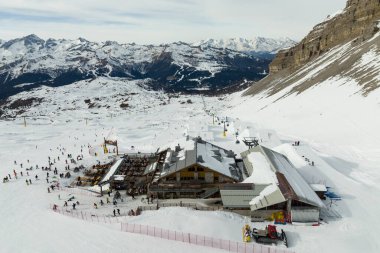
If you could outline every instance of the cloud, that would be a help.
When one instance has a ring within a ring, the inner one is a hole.
[[[34,13],[28,12],[9,10],[0,10],[0,20],[9,20],[22,21],[43,22],[64,23],[74,23],[83,22],[83,20],[77,18],[58,15],[53,15],[49,13],[43,12],[32,12]]]
[[[270,37],[288,37],[300,39],[318,22],[328,15],[345,6],[345,0],[286,0],[145,0],[53,0],[14,0],[0,2],[0,38],[9,39],[30,33],[34,33],[43,37],[55,37],[64,38],[85,37],[95,41],[116,40],[122,42],[155,43],[178,41],[195,41],[211,37],[215,38],[263,36]]]

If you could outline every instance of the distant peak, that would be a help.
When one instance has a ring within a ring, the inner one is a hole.
[[[24,41],[25,45],[39,44],[43,44],[45,41],[36,35],[35,34],[32,34],[28,35],[22,38]]]
[[[85,42],[90,42],[88,40],[82,37],[79,37],[78,39],[79,41],[84,43]]]
[[[27,39],[38,39],[36,40],[40,39],[42,39],[38,37],[38,36],[34,34],[30,34],[22,38]]]

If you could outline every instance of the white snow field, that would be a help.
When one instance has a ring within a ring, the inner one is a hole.
[[[57,161],[54,165],[60,172],[65,172],[65,159],[69,152],[75,157],[82,152],[84,158],[81,164],[89,166],[99,161],[109,161],[110,157],[102,155],[101,143],[104,137],[111,135],[119,141],[122,152],[130,151],[153,152],[161,147],[174,144],[186,135],[199,136],[220,146],[238,152],[247,150],[243,143],[235,144],[235,130],[240,132],[239,138],[257,136],[262,144],[286,155],[310,183],[326,183],[343,199],[328,205],[324,222],[318,227],[290,225],[281,226],[287,233],[290,243],[290,250],[297,252],[380,252],[380,244],[376,233],[380,224],[378,217],[380,210],[378,203],[380,191],[378,184],[380,175],[377,165],[380,160],[379,139],[379,93],[375,91],[365,98],[355,93],[355,85],[340,87],[340,80],[332,80],[298,96],[290,97],[274,102],[275,98],[261,96],[240,98],[240,93],[225,97],[182,96],[169,98],[165,93],[146,91],[132,82],[100,78],[83,86],[83,82],[58,88],[43,88],[27,94],[21,94],[16,97],[44,97],[45,101],[25,112],[27,124],[25,128],[22,117],[0,122],[0,174],[3,178],[9,173],[13,178],[7,183],[0,183],[0,223],[0,252],[60,252],[212,252],[224,251],[123,232],[118,224],[97,224],[61,215],[52,211],[49,205],[56,204],[62,207],[64,200],[72,196],[66,191],[47,193],[46,171],[34,168],[48,165],[48,156]],[[248,220],[234,213],[197,211],[186,208],[162,208],[157,211],[146,211],[136,217],[123,217],[124,221],[241,242],[241,228]],[[97,197],[73,194],[81,204],[76,209],[85,212],[112,216],[113,205],[109,205],[95,210],[92,206]],[[226,138],[223,135],[223,125],[213,124],[213,119],[206,111],[214,112],[220,117],[228,116],[229,125]],[[139,204],[139,199],[134,201],[129,198],[120,207],[122,214]],[[123,110],[119,105],[124,101],[127,96],[129,108]],[[89,97],[96,104],[91,108],[83,101]],[[309,166],[302,155],[315,162],[315,167]],[[70,179],[60,179],[61,186],[70,183]],[[299,139],[302,145],[294,147],[290,144]],[[27,177],[25,167],[34,166]],[[263,228],[267,223],[254,223],[256,227]],[[26,185],[25,178],[32,179],[32,185]],[[14,168],[18,174],[17,181],[13,174]],[[94,151],[101,155],[95,158]]]
[[[298,95],[294,94],[286,96],[291,87],[270,97],[264,93],[254,96],[241,98],[239,94],[235,94],[230,108],[226,113],[230,115],[238,115],[242,121],[253,121],[258,128],[270,128],[275,129],[284,144],[273,148],[287,156],[309,181],[316,183],[324,183],[342,196],[343,200],[337,203],[336,210],[342,217],[325,225],[312,229],[314,233],[305,232],[309,228],[299,228],[295,250],[299,252],[380,252],[380,243],[377,237],[377,231],[380,224],[378,217],[380,213],[379,197],[380,191],[380,172],[379,168],[380,154],[379,144],[380,140],[380,89],[373,91],[366,98],[361,95],[360,86],[352,80],[337,76],[309,89]],[[315,167],[309,166],[302,156],[306,157],[315,162]],[[289,144],[295,140],[301,140],[301,146],[293,146]]]

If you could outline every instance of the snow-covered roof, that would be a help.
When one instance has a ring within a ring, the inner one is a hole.
[[[116,161],[112,166],[104,177],[101,181],[100,183],[103,183],[108,181],[116,172],[119,167],[123,161],[125,159],[120,159]]]
[[[261,191],[259,195],[253,198],[249,203],[252,211],[283,202],[286,200],[282,194],[281,191],[276,184],[270,184]]]
[[[272,150],[262,146],[258,146],[250,150],[249,154],[243,159],[248,159],[248,162],[253,165],[253,174],[246,180],[255,183],[265,183],[277,185],[286,199],[292,198],[308,204],[322,208],[326,207],[308,183],[303,178],[291,162],[283,155]],[[276,176],[276,180],[272,179]],[[255,203],[259,200],[258,198]],[[262,158],[265,157],[265,160]]]
[[[277,178],[275,174],[272,170],[269,163],[268,162],[263,154],[258,152],[253,152],[248,154],[248,157],[249,161],[253,164],[254,170],[252,174],[242,182],[244,183],[265,184],[278,184],[278,182]]]
[[[241,174],[240,170],[236,165],[235,158],[235,154],[231,151],[226,150],[210,143],[197,138],[194,139],[188,138],[184,146],[178,146],[173,149],[169,148],[168,151],[161,175],[163,177],[183,169],[196,163],[204,167],[208,168],[228,177],[232,178],[236,180],[241,180]]]
[[[317,191],[320,192],[326,192],[327,190],[326,186],[322,184],[310,184],[310,186],[313,190],[317,192]]]

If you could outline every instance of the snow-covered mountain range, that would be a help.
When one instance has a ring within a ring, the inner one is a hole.
[[[208,90],[212,92],[248,81],[256,81],[262,78],[268,71],[268,66],[273,57],[247,54],[242,46],[218,48],[210,44],[193,45],[181,42],[159,45],[120,44],[116,42],[110,41],[99,43],[80,38],[76,40],[56,39],[44,40],[33,34],[28,36],[7,41],[0,41],[0,98],[5,98],[21,91],[45,85],[54,87],[68,84],[85,79],[92,79],[99,76],[128,78],[134,80],[149,79],[151,88],[179,92],[192,92],[202,90]],[[259,46],[257,41],[255,49],[259,50],[270,49],[264,45]],[[289,45],[285,42],[277,42],[276,47],[285,47]],[[275,50],[271,46],[270,50]]]
[[[195,46],[211,47],[220,48],[224,48],[248,53],[253,54],[261,54],[265,53],[274,54],[278,52],[279,50],[287,48],[294,46],[297,42],[289,38],[284,38],[276,39],[260,37],[256,37],[252,39],[240,38],[218,39],[211,39],[203,40],[197,43],[194,43]]]

